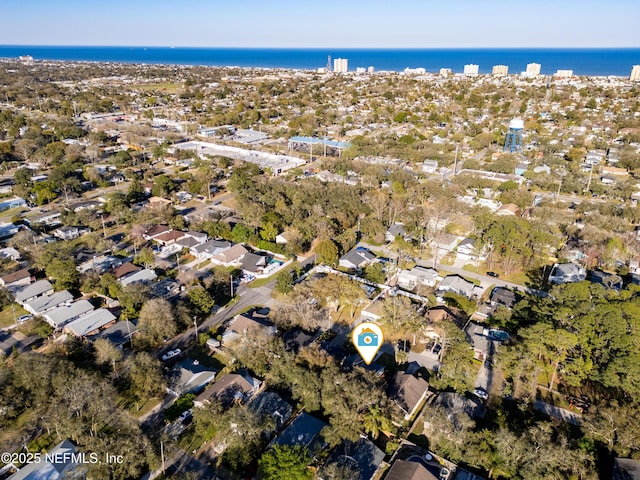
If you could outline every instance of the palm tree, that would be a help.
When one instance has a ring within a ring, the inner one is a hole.
[[[391,420],[387,417],[385,412],[381,409],[379,405],[372,405],[368,407],[368,412],[363,415],[363,425],[366,433],[370,433],[372,438],[376,440],[381,432],[388,432],[391,428]]]

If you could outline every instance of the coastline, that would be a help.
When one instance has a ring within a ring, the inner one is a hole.
[[[438,73],[441,68],[450,68],[453,74],[462,73],[465,64],[478,64],[480,74],[490,74],[493,65],[508,65],[510,75],[525,71],[527,63],[540,63],[542,75],[553,75],[557,70],[570,69],[577,76],[628,76],[633,65],[640,64],[640,48],[554,49],[545,48],[429,49],[330,49],[219,48],[197,47],[115,47],[0,45],[0,58],[14,60],[21,56],[32,56],[34,60],[115,63],[154,65],[171,65],[256,68],[298,70],[316,70],[327,65],[328,58],[348,58],[350,72],[360,68],[374,67],[376,71],[402,72],[406,69],[424,69],[426,73]]]

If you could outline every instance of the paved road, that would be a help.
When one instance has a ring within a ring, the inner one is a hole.
[[[534,409],[542,412],[552,417],[558,418],[568,423],[575,425],[580,425],[580,416],[573,412],[562,408],[556,407],[547,403],[537,400],[536,400],[534,405]]]

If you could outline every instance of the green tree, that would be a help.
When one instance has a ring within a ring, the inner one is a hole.
[[[161,175],[155,178],[152,189],[152,195],[165,198],[169,196],[176,189],[176,185],[174,181],[169,177],[165,175]]]
[[[283,294],[289,294],[293,289],[293,282],[290,271],[281,271],[276,278],[276,283],[275,288],[276,292]]]
[[[313,474],[307,466],[311,463],[311,459],[304,448],[300,446],[285,446],[275,445],[274,447],[263,454],[259,461],[260,470],[260,478],[264,480],[313,480]]]
[[[61,259],[63,258],[54,258],[46,266],[45,271],[48,277],[54,281],[56,289],[61,290],[78,287],[79,275],[74,260],[71,258]]]
[[[318,257],[318,261],[329,265],[333,265],[337,263],[338,259],[338,249],[335,243],[331,240],[322,240],[316,245],[315,252]]]
[[[211,295],[203,286],[199,285],[194,285],[188,290],[188,294],[189,300],[200,312],[204,314],[208,314],[214,306],[215,302],[214,298]]]
[[[382,284],[386,281],[386,276],[383,270],[383,265],[379,262],[373,262],[365,267],[364,275],[366,279],[374,283]]]
[[[160,298],[155,298],[145,303],[140,311],[138,328],[141,340],[151,347],[156,347],[162,344],[164,338],[172,338],[176,333],[177,328],[173,308],[167,300]]]

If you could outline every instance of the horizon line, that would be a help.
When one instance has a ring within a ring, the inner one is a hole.
[[[551,50],[640,50],[640,45],[636,46],[543,46],[519,46],[515,47],[511,46],[507,47],[495,46],[475,46],[471,47],[459,46],[436,47],[396,46],[392,47],[374,46],[316,46],[302,47],[280,46],[201,46],[179,45],[145,45],[141,44],[121,45],[91,44],[24,44],[0,43],[0,47],[31,47],[72,48],[157,48],[184,49],[188,48],[195,49],[243,49],[266,50],[325,50],[329,49],[356,50],[521,50],[526,49]]]

